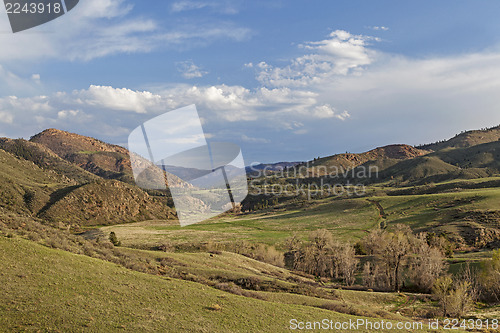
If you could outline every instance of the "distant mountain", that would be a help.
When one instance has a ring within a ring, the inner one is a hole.
[[[435,151],[442,150],[448,148],[465,148],[477,145],[496,141],[500,140],[500,125],[495,127],[479,130],[475,130],[463,132],[448,140],[443,141],[419,146],[417,147],[421,149]]]
[[[258,172],[265,169],[265,170],[272,171],[279,171],[299,165],[305,163],[303,162],[279,162],[277,163],[272,163],[264,164],[264,163],[252,165],[245,168],[248,174],[249,173],[254,172]]]

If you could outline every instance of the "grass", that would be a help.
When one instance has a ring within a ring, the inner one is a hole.
[[[171,221],[150,221],[102,228],[103,231],[108,233],[114,231],[125,246],[135,247],[154,246],[165,240],[173,244],[198,244],[206,242],[208,238],[214,242],[233,242],[239,240],[244,240],[278,246],[289,236],[294,233],[298,233],[302,238],[307,239],[314,230],[325,228],[330,230],[338,240],[345,241],[362,238],[367,231],[379,225],[380,219],[378,211],[374,205],[363,199],[338,200],[330,198],[317,201],[309,207],[281,212],[262,213],[246,215],[236,217],[222,217],[182,228]]]
[[[364,198],[341,199],[329,198],[307,202],[301,207],[263,211],[235,217],[225,216],[182,228],[173,221],[146,221],[130,224],[107,227],[102,230],[108,233],[114,231],[125,246],[146,248],[153,247],[166,242],[173,245],[186,246],[205,243],[209,239],[214,242],[224,242],[228,243],[243,240],[281,247],[285,239],[296,232],[301,239],[307,239],[312,231],[325,228],[331,231],[336,240],[350,242],[355,242],[366,235],[367,231],[378,227],[381,222],[385,220],[389,226],[400,223],[409,224],[415,231],[433,231],[439,234],[443,232],[457,239],[462,238],[464,226],[479,226],[482,222],[477,220],[475,224],[470,224],[462,212],[489,211],[500,208],[500,188],[488,188],[470,189],[458,192],[412,195],[383,195],[382,188],[369,188],[370,193],[378,194],[369,198],[371,202]],[[382,218],[379,210],[374,202],[378,202],[383,208],[386,218]]]
[[[319,321],[326,318],[335,321],[354,320],[359,317],[334,312],[286,301],[287,294],[267,301],[233,295],[195,283],[134,272],[107,262],[44,247],[22,239],[0,237],[0,297],[0,327],[7,331],[51,331],[58,332],[79,331],[134,332],[138,331],[227,332],[287,332],[292,317],[302,321]]]

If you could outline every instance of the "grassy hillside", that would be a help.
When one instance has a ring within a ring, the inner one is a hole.
[[[101,180],[96,182],[74,187],[66,188],[52,194],[53,202],[46,205],[39,213],[39,217],[52,221],[74,224],[78,226],[89,226],[106,225],[150,219],[164,219],[175,218],[173,211],[167,204],[166,198],[153,197],[136,187],[118,181],[108,180]]]
[[[496,141],[500,140],[500,126],[496,126],[491,128],[479,130],[466,131],[461,133],[450,139],[430,144],[423,145],[418,147],[418,148],[436,151],[448,148],[464,148],[471,147],[477,145]]]
[[[0,149],[0,189],[1,193],[0,200],[0,207],[17,213],[30,214],[41,208],[47,201],[51,192],[65,181],[63,177],[55,173],[48,172],[40,168],[32,162],[17,158],[13,155]],[[67,180],[66,187],[72,183]]]
[[[45,146],[60,157],[94,174],[107,179],[117,179],[131,183],[133,182],[132,171],[128,154],[128,150],[122,147],[105,143],[96,139],[54,129],[48,129],[32,137],[29,141]]]
[[[456,179],[470,179],[494,176],[500,174],[500,141],[496,141],[465,148],[448,148],[423,156],[403,161],[390,165],[385,165],[377,164],[379,168],[380,172],[377,179],[371,179],[375,182],[386,181],[395,181],[399,183],[421,184],[433,182],[441,182]],[[365,167],[376,164],[373,162],[370,164],[364,164]]]
[[[337,171],[348,170],[368,162],[371,161],[381,161],[388,160],[399,161],[413,158],[427,154],[429,152],[407,145],[390,145],[387,146],[376,148],[367,152],[356,154],[350,153],[340,154],[316,159],[313,161],[309,162],[310,170],[311,175],[319,176],[327,174],[331,174]]]
[[[135,183],[128,149],[119,146],[106,143],[97,139],[68,132],[55,129],[48,129],[30,138],[30,142],[36,143],[45,147],[56,154],[61,158],[102,178],[107,179],[119,180],[134,185]],[[170,179],[174,183],[170,186],[183,186],[187,185],[180,179],[172,175]]]
[[[17,154],[14,155],[0,148],[0,207],[15,213],[39,217],[51,222],[59,222],[76,230],[83,226],[116,224],[155,218],[160,218],[164,219],[175,218],[173,211],[169,206],[166,197],[152,197],[137,187],[116,181],[101,179],[65,161],[34,144],[20,140],[1,140],[5,148]]]
[[[20,158],[34,163],[41,168],[46,170],[50,170],[59,175],[73,181],[76,184],[82,184],[97,180],[99,178],[91,173],[84,170],[76,165],[69,162],[61,158],[48,148],[40,144],[35,143],[20,139],[15,140],[6,138],[0,138],[0,149],[8,152]]]
[[[140,273],[128,270],[106,262],[40,246],[25,240],[0,237],[0,296],[0,325],[3,330],[14,331],[117,331],[134,332],[138,331],[229,332],[288,332],[289,321],[293,318],[310,321],[328,319],[335,321],[354,319],[358,317],[302,305],[290,304],[277,298],[273,301],[265,301],[233,295],[194,283]]]

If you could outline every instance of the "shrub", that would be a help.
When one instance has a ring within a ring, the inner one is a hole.
[[[121,242],[118,239],[115,233],[115,232],[111,231],[113,232],[110,232],[109,239],[111,243],[115,246],[121,246]]]
[[[213,311],[221,311],[222,309],[222,307],[218,304],[213,304],[209,307],[207,308]]]

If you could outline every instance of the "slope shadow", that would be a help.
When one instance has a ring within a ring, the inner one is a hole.
[[[37,216],[40,217],[53,205],[60,200],[72,192],[86,184],[82,184],[80,185],[76,185],[63,188],[55,191],[50,194],[50,198],[48,202],[38,211]]]

